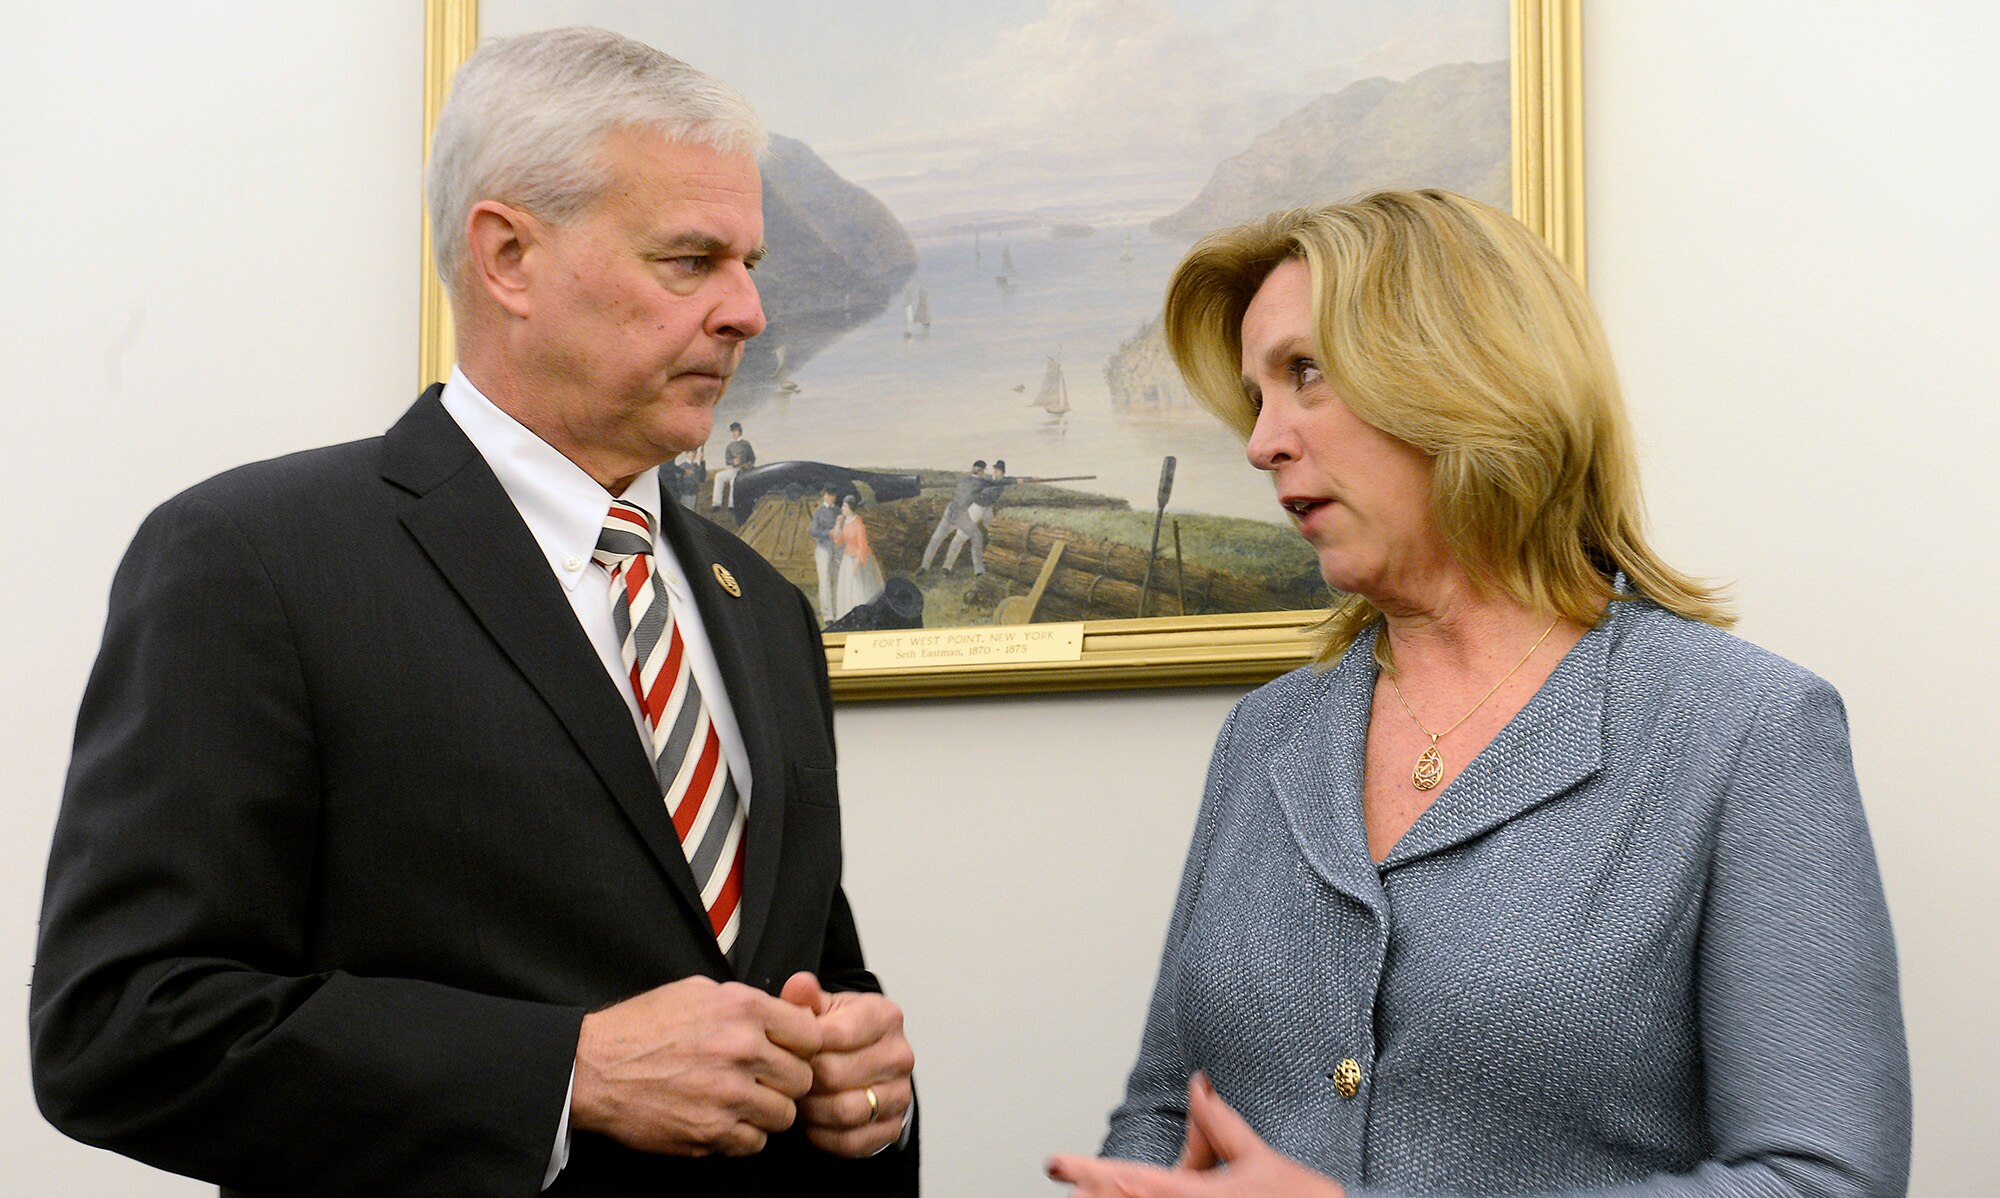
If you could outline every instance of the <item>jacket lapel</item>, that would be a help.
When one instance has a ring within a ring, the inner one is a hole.
[[[1378,871],[1368,851],[1362,808],[1362,785],[1375,672],[1372,651],[1374,634],[1372,630],[1357,640],[1329,673],[1319,680],[1322,689],[1290,738],[1274,754],[1270,767],[1271,784],[1292,835],[1311,868],[1327,883],[1368,907],[1380,925],[1387,926],[1387,903]]]
[[[1613,603],[1611,612],[1577,643],[1530,701],[1449,785],[1395,845],[1383,863],[1385,870],[1456,847],[1561,795],[1600,770],[1603,754],[1604,693],[1612,624],[1620,604]]]
[[[418,496],[402,522],[503,652],[548,704],[667,874],[690,919],[706,932],[708,923],[682,849],[666,814],[657,780],[634,731],[631,715],[580,626],[534,539],[495,476],[438,401],[440,387],[431,388],[385,438],[385,478]]]
[[[660,496],[661,525],[692,590],[743,741],[751,773],[751,787],[746,816],[746,859],[741,921],[731,956],[740,974],[747,974],[776,896],[787,786],[777,739],[779,727],[760,660],[762,639],[755,613],[774,603],[791,603],[791,596],[754,595],[739,581],[741,596],[727,594],[713,571],[718,561],[700,521],[688,515],[670,495]]]

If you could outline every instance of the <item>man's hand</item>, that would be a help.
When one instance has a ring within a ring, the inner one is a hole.
[[[813,1069],[807,1064],[821,1049],[820,1023],[809,1013],[748,986],[693,977],[659,987],[585,1016],[579,1040],[571,1102],[571,1127],[603,1134],[642,1151],[679,1155],[748,1155],[762,1150],[769,1135],[789,1128],[796,1118],[796,1103],[813,1085]]]
[[[782,989],[781,998],[816,1017],[821,1037],[821,1050],[811,1057],[812,1087],[799,1106],[810,1142],[823,1151],[852,1158],[868,1157],[900,1139],[905,1113],[912,1103],[913,1050],[904,1036],[901,1010],[883,995],[863,992],[824,992],[812,973],[793,974]]]
[[[1053,1157],[1046,1168],[1051,1179],[1075,1185],[1071,1198],[1345,1198],[1345,1187],[1273,1151],[1236,1112],[1220,1099],[1206,1077],[1198,1072],[1190,1079],[1187,1136],[1182,1155],[1172,1171],[1126,1161],[1068,1156]]]

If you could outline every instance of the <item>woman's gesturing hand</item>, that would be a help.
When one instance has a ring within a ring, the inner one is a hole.
[[[1242,1118],[1219,1097],[1205,1075],[1197,1073],[1190,1079],[1186,1141],[1181,1157],[1172,1170],[1126,1161],[1070,1156],[1052,1157],[1046,1170],[1052,1179],[1073,1185],[1072,1198],[1345,1198],[1345,1187],[1273,1151]]]

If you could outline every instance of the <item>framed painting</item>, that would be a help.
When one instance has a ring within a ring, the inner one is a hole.
[[[580,22],[618,30],[713,73],[745,93],[774,135],[762,164],[768,257],[757,273],[768,319],[719,405],[712,442],[662,470],[680,501],[733,529],[816,602],[835,692],[841,699],[1260,682],[1310,659],[1310,630],[1330,600],[1313,560],[1231,434],[1192,403],[1165,350],[1159,311],[1168,274],[1199,235],[1277,209],[1392,186],[1444,186],[1513,210],[1582,277],[1579,0],[1007,0],[974,6],[887,0],[838,10],[783,0],[716,6],[669,0],[427,0],[425,142],[453,73],[479,39]],[[450,372],[449,308],[431,268],[425,230],[420,371],[426,386]]]

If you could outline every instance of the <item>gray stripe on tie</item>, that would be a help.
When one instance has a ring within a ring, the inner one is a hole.
[[[629,604],[625,601],[622,589],[622,579],[614,577],[614,583],[620,584],[620,593],[614,597],[611,607],[614,626],[621,649],[631,640],[631,626]]]
[[[666,622],[668,609],[668,599],[664,584],[660,583],[658,572],[649,572],[647,584],[652,594],[653,601],[640,619],[636,631],[636,661],[643,666],[650,663]],[[613,607],[624,607],[630,620],[629,605],[620,602]]]
[[[595,554],[622,558],[651,553],[652,544],[637,533],[621,528],[608,527],[601,530],[595,549]]]
[[[699,689],[687,662],[684,649],[682,671],[686,679],[686,692],[674,724],[661,746],[656,764],[656,773],[663,795],[671,788],[684,760],[691,750],[695,725],[702,708]]]
[[[717,808],[699,847],[690,857],[690,866],[698,887],[705,891],[735,818],[737,797],[732,775],[728,775],[726,759],[719,759],[718,768],[724,775],[721,791],[716,800]]]

